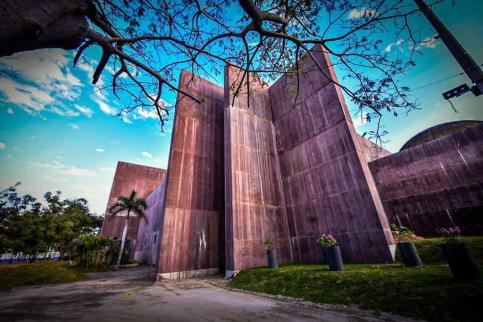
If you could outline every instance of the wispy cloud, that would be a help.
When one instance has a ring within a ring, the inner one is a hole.
[[[58,161],[53,161],[49,163],[33,162],[28,163],[33,167],[49,169],[57,174],[78,177],[82,177],[95,176],[97,172],[87,169],[79,168],[75,166],[71,166],[65,165]]]
[[[152,158],[152,154],[148,152],[144,151],[143,150],[142,155],[147,158]]]
[[[14,112],[12,108],[8,108],[7,111],[8,114],[14,114]]]
[[[137,115],[141,118],[147,119],[151,118],[155,119],[158,118],[158,115],[155,109],[147,110],[143,109],[139,109],[138,111],[137,109]]]
[[[94,113],[91,108],[87,107],[87,106],[75,104],[74,107],[81,113],[90,118],[93,114]]]
[[[402,51],[402,48],[400,47],[399,46],[404,43],[404,40],[402,39],[400,39],[396,41],[396,42],[388,44],[385,49],[385,52],[389,53],[394,49],[392,48],[397,47]]]
[[[72,129],[78,130],[81,128],[76,124],[73,123],[69,124]]]
[[[116,115],[118,114],[117,110],[113,108],[106,102],[97,96],[95,95],[91,95],[91,99],[98,105],[100,110],[106,114],[111,115]]]
[[[352,119],[354,127],[357,128],[367,123],[367,119],[364,117],[363,117],[360,116],[356,117]]]
[[[95,151],[101,153],[105,151],[104,149],[100,148],[96,148]]]
[[[364,7],[360,8],[355,8],[350,11],[348,15],[348,19],[356,19],[372,17],[376,16],[378,14],[377,10],[372,8],[367,8]]]
[[[1,142],[0,143],[0,150],[3,150],[7,147],[5,143]]]
[[[101,167],[99,168],[101,171],[105,171],[110,172],[115,171],[115,168],[113,167]]]
[[[420,45],[424,47],[433,49],[434,48],[439,44],[439,35],[437,34],[436,34],[427,37],[421,41]]]

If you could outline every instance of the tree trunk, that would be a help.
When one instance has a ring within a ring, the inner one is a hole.
[[[78,47],[85,38],[88,27],[86,15],[89,7],[89,0],[2,0],[0,3],[0,57],[23,51],[45,48],[54,48],[73,49]]]
[[[119,269],[120,267],[122,257],[125,243],[127,235],[128,225],[128,224],[130,212],[129,210],[127,215],[124,226],[123,231],[120,248],[116,265],[116,269]]]

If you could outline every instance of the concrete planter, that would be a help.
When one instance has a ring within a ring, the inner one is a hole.
[[[268,266],[273,269],[278,268],[278,263],[276,250],[267,250],[267,254]]]
[[[322,247],[323,255],[325,262],[329,265],[329,269],[332,271],[343,271],[344,269],[343,259],[342,258],[340,248],[339,246],[333,246],[331,247]]]
[[[403,261],[406,266],[422,266],[423,264],[420,258],[417,250],[413,242],[402,242],[398,244],[398,248],[401,254]]]
[[[443,252],[451,270],[454,278],[458,280],[476,280],[480,279],[480,273],[478,267],[474,258],[470,250],[465,243],[446,243],[441,245]]]

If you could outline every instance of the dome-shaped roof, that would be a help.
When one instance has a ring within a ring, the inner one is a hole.
[[[460,121],[455,121],[436,125],[420,132],[407,141],[401,148],[400,151],[404,150],[411,147],[427,142],[449,134],[461,131],[462,129],[474,126],[474,125],[483,123],[482,121],[472,120],[464,120]]]

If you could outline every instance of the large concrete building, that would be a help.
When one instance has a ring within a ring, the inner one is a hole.
[[[122,163],[118,165],[108,206],[121,194],[136,189],[148,201],[147,222],[134,220],[128,237],[134,241],[136,260],[156,265],[159,277],[174,278],[222,272],[229,276],[242,269],[267,265],[263,242],[267,237],[272,240],[281,262],[318,262],[322,260],[316,238],[323,233],[332,233],[339,242],[345,262],[365,263],[392,262],[394,243],[388,223],[397,220],[407,224],[421,234],[431,235],[438,227],[459,224],[470,229],[482,231],[483,187],[483,124],[476,122],[442,125],[415,137],[406,144],[401,152],[393,154],[379,148],[376,156],[374,144],[357,134],[339,88],[317,68],[315,62],[306,57],[301,63],[303,70],[298,81],[288,73],[269,87],[255,76],[244,77],[241,70],[230,66],[225,69],[225,85],[221,87],[187,72],[181,72],[179,87],[200,100],[200,104],[183,95],[178,96],[168,168],[164,170]],[[328,56],[318,47],[311,52],[326,74],[337,79]],[[106,219],[102,232],[106,235],[119,238],[122,226],[118,221]]]

